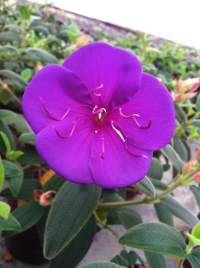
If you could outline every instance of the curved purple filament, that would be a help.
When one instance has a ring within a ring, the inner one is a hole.
[[[55,126],[52,125],[52,126],[55,130],[57,134],[59,137],[64,139],[69,138],[71,137],[73,133],[77,122],[74,121],[74,123],[71,133],[68,135],[64,136],[59,133]]]
[[[151,126],[151,124],[153,117],[150,119],[149,124],[147,127],[144,127],[140,125],[137,121],[135,117],[133,117],[134,120],[137,125],[140,129],[149,129]]]
[[[128,149],[127,138],[128,140],[128,134],[127,136],[124,130],[121,126],[121,125],[113,121],[111,121],[111,125],[114,130],[115,130],[118,135],[119,135],[118,130],[114,127],[114,123],[118,125],[121,129],[122,130],[125,137],[125,147],[127,151],[127,152],[136,157],[141,157],[148,158],[147,156],[140,154],[142,155],[138,155],[134,153]]]
[[[60,118],[54,116],[49,113],[45,106],[41,97],[39,96],[41,102],[44,109],[49,116],[53,119],[59,121],[63,120],[69,112],[70,110],[70,108],[68,108],[67,112]]]

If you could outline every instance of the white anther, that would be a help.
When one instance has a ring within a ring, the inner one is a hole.
[[[125,143],[125,140],[122,134],[119,130],[114,127],[113,121],[111,121],[111,125],[112,127],[120,137]]]

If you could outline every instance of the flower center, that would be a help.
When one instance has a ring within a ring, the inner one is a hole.
[[[121,125],[116,121],[110,120],[105,116],[107,112],[105,108],[99,108],[96,104],[94,108],[88,105],[79,105],[72,107],[68,107],[68,108],[64,115],[60,118],[56,117],[49,113],[49,112],[46,108],[41,97],[39,95],[39,98],[46,113],[53,119],[59,121],[63,120],[73,108],[84,107],[91,109],[91,116],[93,115],[93,119],[96,122],[97,126],[95,130],[95,133],[99,133],[98,132],[101,127],[101,129],[102,154],[100,155],[102,159],[105,159],[105,141],[104,124],[110,124],[111,128],[117,133],[125,144],[125,148],[127,152],[136,157],[143,157],[147,158],[147,156],[143,155],[138,155],[134,153],[128,149],[128,136],[125,132]],[[136,117],[140,117],[138,116],[140,115],[136,114],[129,115],[122,112],[122,108],[119,108],[115,111],[118,111],[120,116],[123,118],[132,118],[137,126],[141,129],[143,130],[148,129],[151,127],[152,120],[153,118],[150,119],[148,126],[141,126],[137,120]],[[78,122],[82,119],[90,119],[92,118],[87,114],[81,113],[85,116],[80,117],[77,121],[74,121],[71,133],[65,136],[61,135],[58,131],[54,126],[52,126],[55,130],[57,134],[60,138],[65,138],[63,139],[69,138],[72,136],[76,126]],[[97,90],[102,90],[100,89],[104,86],[101,84],[102,85],[96,88],[92,91],[92,95],[98,97],[102,104],[103,106],[103,102],[101,98],[101,91],[100,93],[96,93]]]

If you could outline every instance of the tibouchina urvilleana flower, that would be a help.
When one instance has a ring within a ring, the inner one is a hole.
[[[58,174],[64,178],[75,183],[86,184],[94,183],[105,188],[119,188],[132,185],[143,179],[148,171],[152,159],[153,151],[164,147],[169,143],[173,135],[175,123],[175,117],[173,99],[165,86],[153,76],[142,72],[142,67],[137,57],[122,49],[113,47],[104,43],[97,42],[84,46],[73,53],[65,61],[62,66],[56,65],[49,65],[38,71],[25,90],[22,103],[24,114],[33,131],[37,134],[35,142],[37,151],[42,159]]]

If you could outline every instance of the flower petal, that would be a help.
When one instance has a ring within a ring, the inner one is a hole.
[[[141,150],[130,144],[128,144],[128,149],[134,153],[139,155],[142,154],[149,158],[137,157],[130,154],[125,148],[125,144],[115,131],[109,126],[104,126],[105,136],[105,159],[103,159],[99,156],[102,154],[102,148],[101,135],[98,133],[93,143],[91,151],[91,156],[89,164],[95,184],[104,188],[110,189],[126,187],[134,184],[143,179],[149,169],[151,163],[153,152],[152,150]]]
[[[71,137],[64,139],[59,137],[53,127],[49,125],[37,134],[35,142],[37,151],[40,156],[52,170],[54,170],[57,174],[66,179],[73,182],[83,184],[89,184],[93,183],[93,181],[89,165],[90,150],[92,142],[94,138],[94,120],[80,120],[76,125],[75,129]],[[73,121],[67,117],[63,121],[59,122],[55,122],[54,125],[58,131],[62,135],[69,135],[73,127]]]
[[[139,117],[135,116],[135,120],[136,119],[140,126],[145,127],[149,127],[148,126],[152,117],[151,126],[147,129],[143,129],[139,128],[133,118],[124,118],[118,114],[120,113],[115,111],[115,120],[121,125],[128,136],[128,140],[137,147],[141,149],[150,149],[155,150],[160,149],[166,146],[170,141],[173,135],[175,126],[175,116],[173,99],[165,86],[157,79],[151,75],[144,73],[143,72],[142,77],[141,88],[134,96],[130,102],[122,106],[122,113],[125,115],[139,114]]]
[[[74,72],[85,84],[91,93],[95,89],[103,85],[101,89],[97,90],[96,93],[101,93],[101,99],[102,99],[104,108],[109,109],[119,105],[122,105],[130,100],[140,87],[142,68],[140,63],[136,56],[125,50],[111,46],[107,44],[99,42],[96,42],[80,48],[67,58],[63,64],[64,67]],[[95,104],[102,107],[98,97],[93,95],[92,97]]]
[[[65,114],[69,107],[74,106],[78,104],[93,104],[89,92],[81,80],[72,72],[68,70],[61,66],[52,64],[54,65],[49,65],[43,68],[36,74],[27,87],[23,96],[22,103],[23,111],[26,118],[32,129],[36,134],[49,124],[55,121],[46,113],[44,108],[39,97],[42,99],[46,108],[51,115],[61,118]]]

